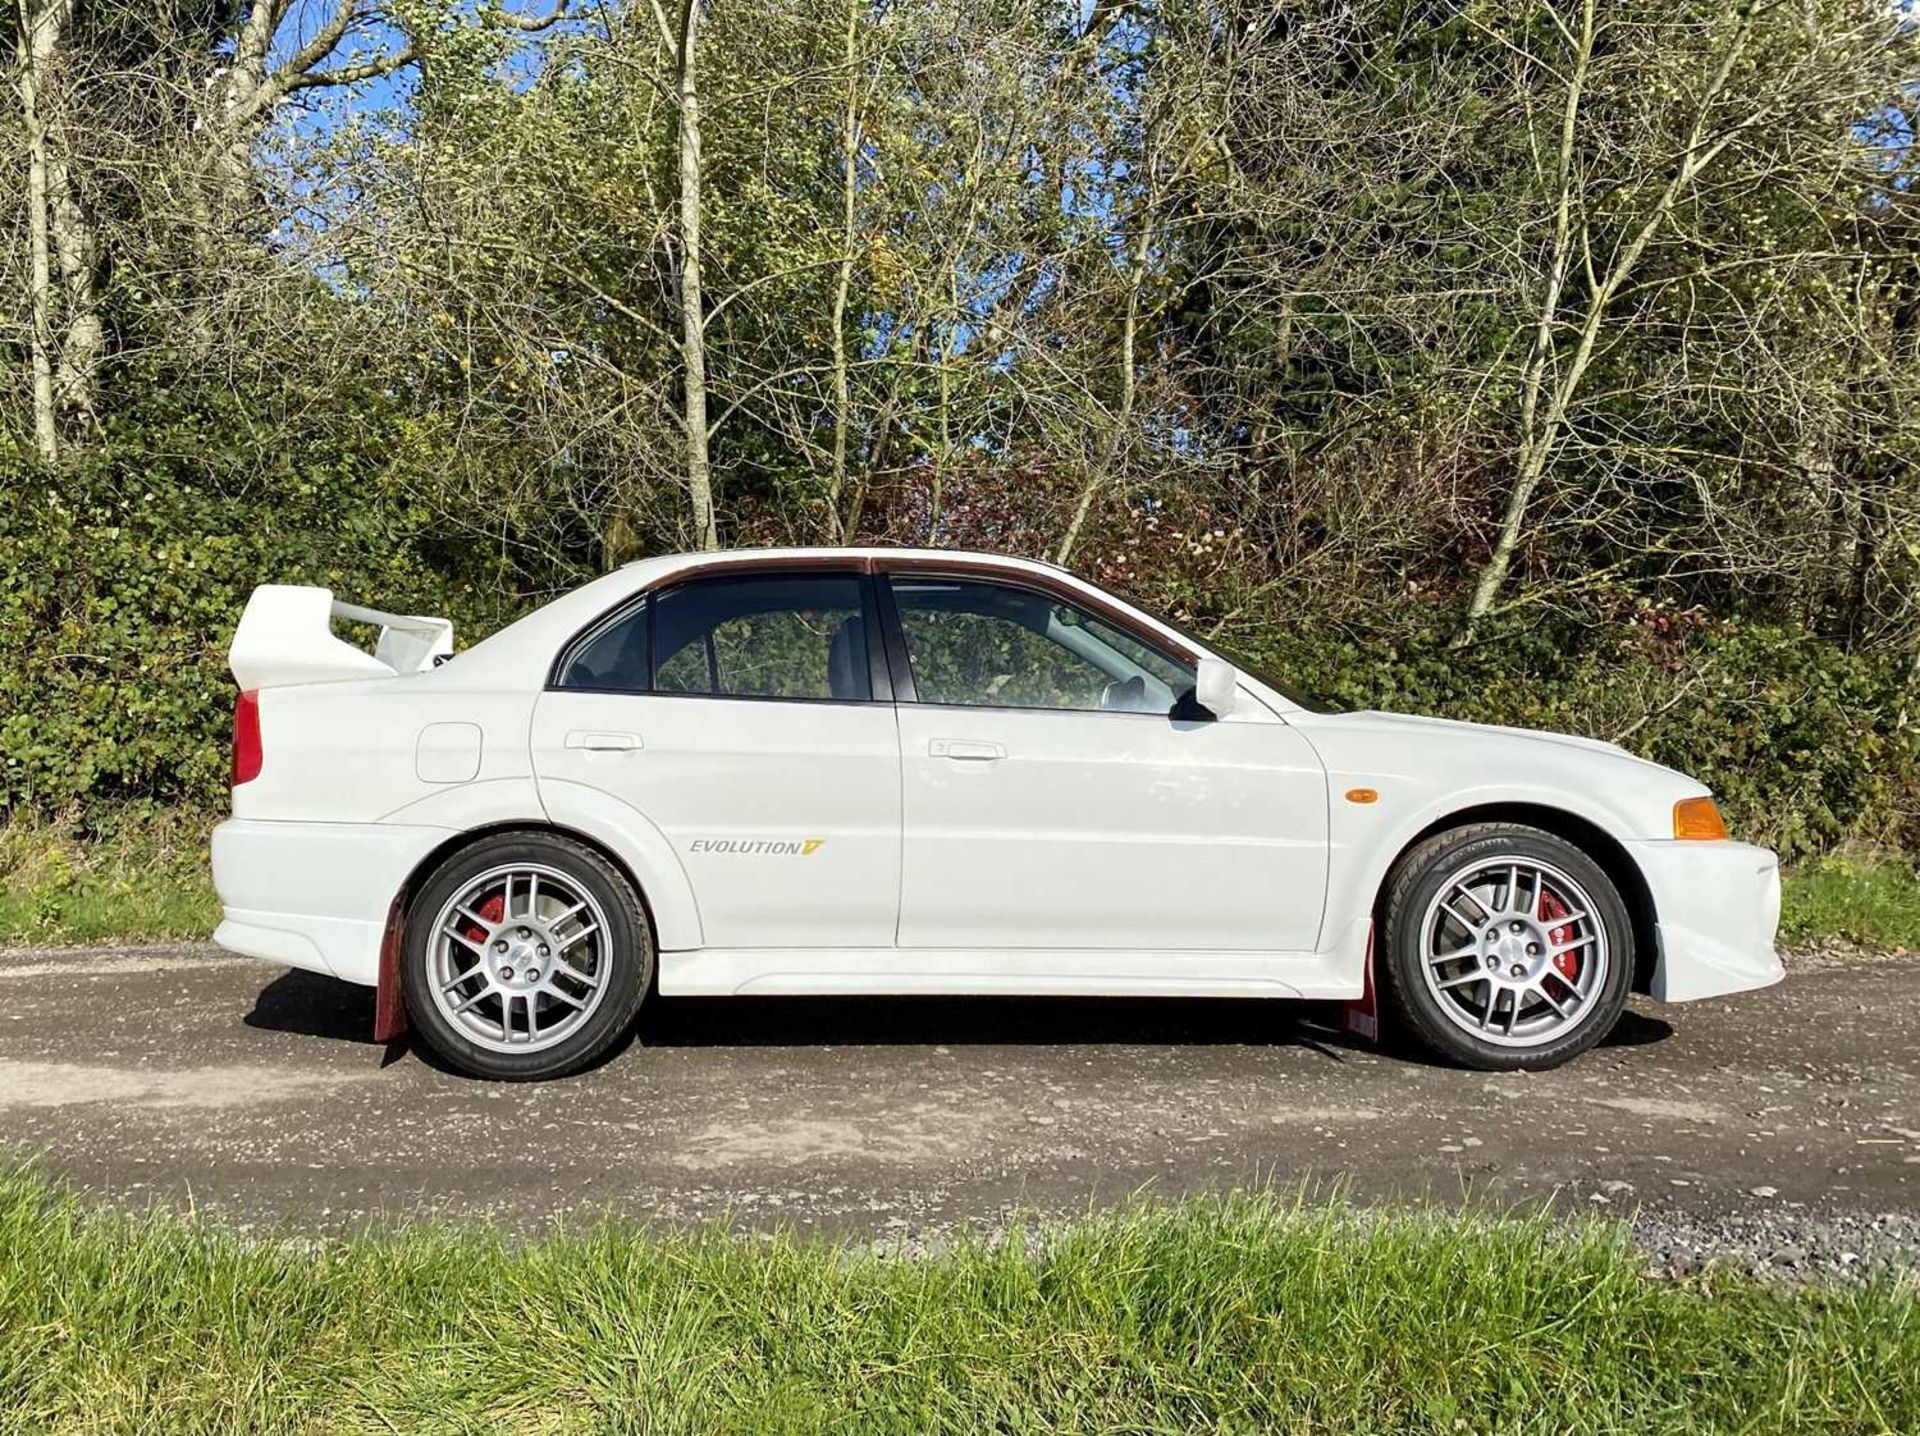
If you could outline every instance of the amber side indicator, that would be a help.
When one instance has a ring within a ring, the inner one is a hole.
[[[1696,797],[1677,801],[1673,809],[1673,835],[1675,839],[1696,840],[1724,840],[1729,836],[1724,820],[1712,797]]]
[[[1376,789],[1362,787],[1348,790],[1344,795],[1347,801],[1357,804],[1369,804],[1377,802],[1379,795]]]

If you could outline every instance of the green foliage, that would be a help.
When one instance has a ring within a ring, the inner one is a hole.
[[[453,616],[470,643],[526,604],[528,581],[468,545],[447,545],[411,495],[416,481],[392,472],[377,453],[355,452],[241,485],[217,467],[113,449],[49,482],[26,467],[5,476],[14,500],[0,512],[0,691],[19,696],[0,713],[0,806],[44,813],[104,803],[216,805],[224,798],[232,692],[223,651],[249,591],[260,581],[315,582],[372,602]],[[1799,858],[1853,839],[1911,843],[1920,832],[1920,725],[1912,721],[1911,656],[1898,650],[1851,651],[1805,630],[1629,605],[1608,621],[1508,622],[1464,650],[1449,646],[1455,614],[1447,605],[1411,598],[1380,605],[1364,625],[1290,608],[1280,590],[1251,586],[1247,555],[1182,542],[1145,575],[1103,573],[1252,656],[1290,685],[1343,703],[1577,733],[1616,741],[1713,785],[1737,833]]]
[[[28,1172],[0,1176],[0,1432],[195,1431],[903,1432],[1286,1431],[1343,1432],[1898,1431],[1920,1427],[1920,1308],[1909,1282],[1786,1291],[1720,1272],[1678,1284],[1649,1277],[1621,1226],[1313,1206],[1265,1195],[1148,1206],[997,1243],[965,1238],[930,1256],[896,1256],[779,1236],[748,1241],[713,1228],[652,1235],[618,1223],[518,1244],[490,1231],[418,1227],[324,1244],[239,1239],[201,1218],[96,1214]]]
[[[1087,497],[1076,566],[1258,654],[1293,683],[1358,703],[1612,738],[1712,783],[1739,831],[1798,857],[1854,839],[1911,842],[1920,823],[1913,693],[1920,614],[1920,304],[1915,291],[1913,25],[1870,0],[1760,8],[1629,0],[1593,7],[1598,39],[1575,98],[1575,33],[1539,4],[1082,7],[928,0],[883,7],[801,0],[698,10],[706,388],[720,533],[739,543],[875,540],[1050,555]],[[34,813],[221,798],[230,693],[220,652],[255,582],[305,578],[372,601],[449,613],[469,641],[525,606],[628,557],[684,546],[689,532],[676,65],[647,8],[622,4],[530,32],[467,0],[411,0],[389,11],[421,57],[374,91],[318,86],[251,150],[255,170],[205,209],[202,187],[237,151],[177,97],[234,72],[242,7],[167,20],[180,48],[148,43],[153,7],[90,7],[61,60],[80,194],[107,307],[95,416],[61,415],[65,460],[46,469],[0,460],[0,807]],[[1465,650],[1450,645],[1511,495],[1526,435],[1552,436],[1493,615]],[[0,395],[13,442],[32,430],[24,339]],[[14,245],[12,334],[33,333],[25,245]],[[1661,211],[1676,153],[1714,159]],[[1560,214],[1574,217],[1575,262],[1551,283]],[[779,692],[819,691],[817,644],[807,672],[779,672]],[[124,8],[130,40],[102,45],[98,16]],[[1533,393],[1530,382],[1579,372],[1578,391]],[[1554,138],[1575,117],[1563,196]]]
[[[0,712],[0,805],[44,812],[106,801],[210,805],[224,796],[233,687],[225,669],[225,648],[249,593],[259,582],[307,582],[401,608],[497,621],[512,595],[483,584],[473,563],[434,552],[431,522],[381,479],[364,455],[340,453],[261,482],[240,483],[204,458],[191,463],[148,451],[107,450],[55,477],[17,463],[0,472],[9,500],[0,510],[0,689],[10,700]]]

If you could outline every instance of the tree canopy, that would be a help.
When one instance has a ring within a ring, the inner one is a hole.
[[[233,4],[23,0],[14,8],[0,409],[9,448],[4,666],[10,688],[52,685],[123,739],[105,747],[46,712],[0,718],[10,802],[208,795],[218,784],[194,746],[219,725],[218,647],[251,582],[309,577],[379,601],[433,603],[482,626],[632,556],[692,545],[864,541],[994,548],[1058,558],[1345,698],[1587,730],[1702,769],[1790,848],[1914,824],[1920,491],[1915,459],[1914,29],[1879,0],[1712,4],[1683,0],[1314,0],[1282,7],[1231,0],[624,0],[242,0]]]

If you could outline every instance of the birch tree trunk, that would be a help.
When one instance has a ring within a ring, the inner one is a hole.
[[[16,85],[24,122],[28,154],[28,228],[33,431],[36,451],[45,462],[56,462],[60,455],[60,434],[54,387],[54,298],[52,278],[48,140],[42,108],[42,82],[45,66],[59,40],[71,4],[61,3],[37,9],[31,0],[17,0],[16,57]]]
[[[678,223],[681,252],[679,295],[683,335],[684,415],[687,478],[696,545],[708,551],[719,548],[711,484],[706,356],[706,321],[702,296],[702,169],[697,64],[700,0],[683,0],[678,36],[677,97],[679,108],[678,164]]]
[[[99,301],[97,281],[99,250],[94,228],[74,189],[70,128],[57,113],[57,107],[46,123],[47,210],[53,253],[61,284],[63,327],[54,376],[55,401],[63,417],[90,427],[96,420],[96,382],[105,344],[105,328]]]
[[[94,381],[104,337],[95,286],[96,244],[72,186],[71,137],[60,111],[59,74],[75,0],[16,0],[16,86],[23,118],[28,154],[28,254],[33,427],[36,452],[48,463],[61,455],[63,418],[73,415],[90,421],[94,412]]]
[[[863,0],[847,0],[844,56],[846,87],[841,126],[842,207],[841,250],[830,320],[832,344],[833,429],[828,494],[828,532],[835,542],[844,541],[846,530],[841,518],[840,505],[847,474],[847,451],[851,412],[849,368],[845,331],[856,238],[857,167],[859,140],[859,113],[858,26]]]

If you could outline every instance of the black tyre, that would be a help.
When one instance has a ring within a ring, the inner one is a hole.
[[[1625,903],[1604,870],[1581,849],[1547,832],[1517,824],[1489,823],[1448,830],[1420,843],[1403,857],[1390,876],[1377,931],[1381,948],[1376,966],[1387,1022],[1439,1056],[1482,1070],[1541,1070],[1557,1066],[1593,1046],[1611,1031],[1625,1007],[1634,970],[1633,929]]]
[[[655,942],[643,905],[626,876],[593,848],[555,834],[507,833],[479,840],[449,857],[419,888],[408,909],[402,979],[410,1021],[430,1047],[454,1068],[474,1076],[503,1080],[537,1080],[570,1074],[592,1063],[629,1030],[654,973]]]

